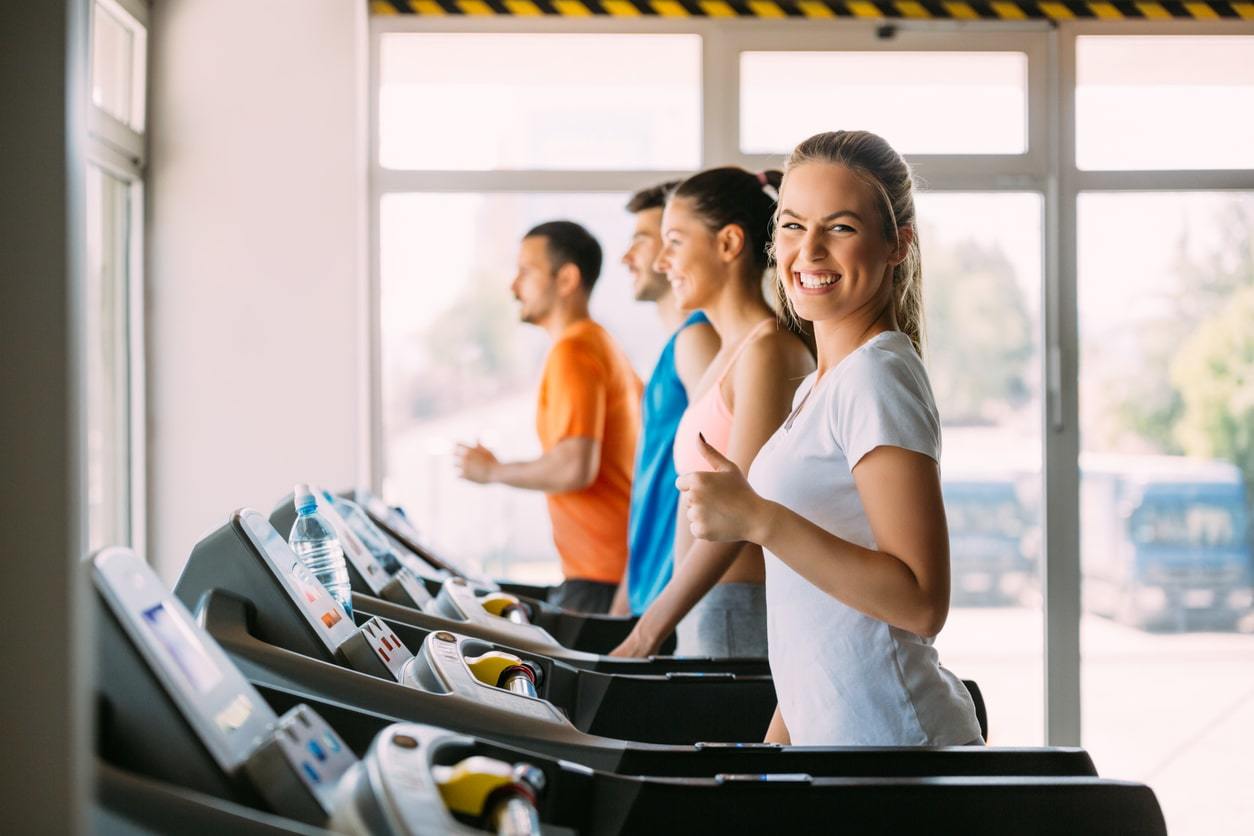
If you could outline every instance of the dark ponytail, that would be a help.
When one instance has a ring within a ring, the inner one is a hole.
[[[751,267],[745,278],[757,285],[761,284],[766,274],[774,265],[773,239],[777,206],[783,175],[779,170],[769,170],[755,174],[737,167],[723,167],[703,171],[680,183],[671,194],[671,198],[683,198],[689,202],[695,215],[713,232],[733,224],[741,228],[745,237],[745,250],[751,259]],[[813,357],[816,353],[814,337],[807,325],[790,314],[786,301],[771,305],[781,323],[804,343]]]
[[[771,265],[770,248],[773,232],[773,222],[782,174],[778,171],[769,171],[756,175],[740,168],[728,166],[703,171],[678,184],[671,197],[688,200],[695,214],[714,232],[732,224],[740,227],[745,237],[745,252],[751,260],[752,278],[756,280]]]

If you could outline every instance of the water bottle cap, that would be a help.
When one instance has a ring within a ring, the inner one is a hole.
[[[295,508],[298,514],[305,514],[315,512],[317,505],[316,500],[308,484],[302,483],[295,484],[294,491],[293,490]]]

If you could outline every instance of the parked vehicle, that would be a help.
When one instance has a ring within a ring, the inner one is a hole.
[[[1036,585],[1039,534],[1026,505],[1022,500],[1015,476],[1009,472],[952,472],[944,470],[942,486],[950,537],[951,585],[953,601],[957,604],[994,604],[1016,601],[1028,587]]]
[[[1103,456],[1085,454],[1081,458],[1081,496],[1083,597],[1085,608],[1137,627],[1230,626],[1251,610],[1254,599],[1254,568],[1244,481],[1238,468],[1227,462],[1168,456]]]

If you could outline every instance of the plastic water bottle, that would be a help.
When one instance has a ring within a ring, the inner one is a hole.
[[[307,484],[297,484],[294,490],[294,503],[297,515],[289,536],[289,544],[297,556],[314,577],[327,589],[333,599],[340,604],[351,619],[352,615],[351,584],[342,548],[330,523],[317,512],[317,500]]]
[[[390,577],[402,568],[401,562],[386,537],[357,503],[324,490],[322,493],[324,501],[330,504],[378,561]]]

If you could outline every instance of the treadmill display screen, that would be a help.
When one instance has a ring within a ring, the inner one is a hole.
[[[144,622],[157,640],[166,650],[189,685],[201,694],[209,692],[222,678],[221,673],[195,634],[161,603],[142,612]]]

